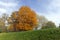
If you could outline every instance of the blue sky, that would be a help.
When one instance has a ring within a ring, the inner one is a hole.
[[[35,11],[36,11],[37,14],[45,16],[48,20],[52,21],[57,25],[59,25],[60,21],[60,0],[0,0],[0,15],[4,13],[11,14],[11,12],[19,10],[20,7],[24,5],[27,6],[28,6]]]

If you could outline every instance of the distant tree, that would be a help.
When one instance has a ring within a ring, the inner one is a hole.
[[[6,28],[7,23],[8,15],[9,14],[3,13],[1,19],[2,19],[2,23],[4,23],[3,28],[6,32],[7,30],[7,26]]]
[[[38,23],[36,28],[34,29],[37,30],[42,29],[40,28],[48,22],[48,21],[44,16],[38,15],[37,14]]]
[[[1,17],[0,20],[0,32],[3,32],[5,23],[4,22]]]
[[[54,24],[52,21],[48,21],[45,25],[42,26],[42,29],[52,28],[56,28],[55,22]]]
[[[3,12],[2,17],[4,22],[7,20],[8,16],[8,14],[4,13]]]
[[[39,21],[41,25],[42,27],[43,25],[44,24],[48,22],[48,20],[45,16],[41,16],[39,17]]]
[[[11,16],[12,24],[13,22],[14,31],[18,30],[20,31],[23,30],[21,31],[28,30],[33,30],[34,27],[36,27],[37,23],[36,13],[28,7],[27,6],[23,6],[18,10],[20,11],[13,12]]]
[[[1,30],[0,31],[5,32],[6,32],[7,28],[6,30],[6,23],[8,16],[7,14],[3,13],[0,19],[0,28]]]

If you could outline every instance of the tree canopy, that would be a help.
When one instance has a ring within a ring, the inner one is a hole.
[[[36,13],[28,7],[27,6],[23,6],[18,10],[20,11],[16,11],[12,13],[11,18],[14,28],[15,32],[17,30],[21,31],[19,30],[32,30],[35,26],[36,28],[37,22]]]

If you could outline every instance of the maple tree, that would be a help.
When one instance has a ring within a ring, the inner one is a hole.
[[[18,31],[16,30],[20,31],[23,30],[21,31],[28,30],[32,30],[35,26],[36,28],[37,22],[36,13],[28,7],[27,6],[23,6],[18,10],[20,11],[16,11],[12,13],[11,18],[13,25],[15,31]]]

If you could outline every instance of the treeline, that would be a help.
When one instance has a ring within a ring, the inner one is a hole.
[[[38,15],[37,13],[30,8],[26,6],[23,6],[17,11],[12,12],[10,16],[7,16],[9,15],[4,13],[2,16],[1,18],[0,16],[0,32],[13,32],[22,31],[35,30],[43,29],[52,28],[56,28],[56,26],[54,22],[50,21],[47,20],[49,19],[47,19],[43,16]]]

